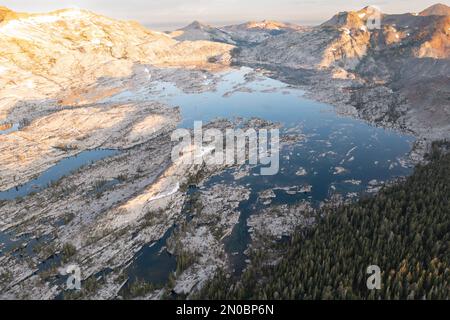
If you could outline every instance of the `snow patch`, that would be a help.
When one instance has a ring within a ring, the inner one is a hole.
[[[149,199],[148,202],[154,201],[157,200],[170,196],[174,194],[179,190],[180,186],[178,182],[177,182],[175,186],[169,191],[165,192],[163,192]]]
[[[300,167],[298,171],[296,173],[297,176],[303,176],[307,175],[307,171],[302,167]]]
[[[9,69],[5,67],[3,67],[5,66],[0,66],[0,75],[4,74]]]
[[[342,167],[336,167],[335,166],[333,175],[337,175],[347,172],[347,169],[346,169]]]

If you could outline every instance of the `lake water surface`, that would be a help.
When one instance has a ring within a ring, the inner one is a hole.
[[[159,82],[151,89],[156,94],[145,97],[179,107],[183,118],[178,127],[192,128],[195,120],[206,122],[219,118],[234,120],[239,117],[249,119],[255,117],[282,124],[281,134],[293,133],[305,135],[305,139],[283,147],[280,153],[280,169],[277,175],[261,177],[259,166],[249,167],[245,176],[237,179],[235,172],[243,168],[230,169],[209,179],[202,188],[208,188],[215,184],[241,185],[250,189],[250,198],[239,205],[241,214],[239,222],[224,243],[236,273],[240,273],[246,265],[245,251],[251,240],[246,219],[268,205],[260,200],[259,193],[269,189],[274,190],[276,197],[272,199],[271,205],[290,204],[307,200],[314,206],[336,194],[340,194],[345,199],[355,199],[370,186],[401,176],[409,175],[412,171],[405,161],[414,141],[413,137],[370,125],[360,120],[337,115],[332,106],[303,98],[303,92],[279,81],[254,74],[248,67],[224,73],[215,90],[199,93],[186,93],[171,83]],[[165,250],[166,241],[177,226],[173,226],[158,242],[146,246],[137,253],[134,260],[127,269],[130,281],[127,285],[139,278],[161,286],[176,267],[176,259]],[[118,150],[89,150],[62,160],[31,181],[21,186],[0,193],[0,200],[9,200],[42,190],[51,183],[89,163],[117,154]],[[113,101],[129,101],[143,95],[126,91],[113,97]],[[7,233],[0,233],[0,251],[16,244]],[[0,133],[7,134],[19,128],[14,125]],[[301,191],[307,186],[308,192]],[[186,209],[186,220],[189,214]]]
[[[206,122],[218,118],[234,119],[238,117],[249,118],[255,117],[281,123],[283,127],[281,133],[298,132],[306,136],[306,140],[284,147],[280,153],[280,172],[272,176],[259,176],[259,166],[251,167],[248,175],[239,179],[235,178],[236,169],[230,169],[206,181],[204,189],[218,183],[247,186],[251,191],[250,199],[240,204],[241,217],[230,236],[225,241],[225,247],[233,264],[234,271],[239,274],[246,265],[245,251],[251,240],[247,224],[247,218],[265,206],[258,197],[259,192],[272,188],[276,195],[271,204],[292,204],[305,200],[317,205],[334,194],[340,194],[345,199],[356,199],[358,195],[369,187],[397,177],[409,175],[413,169],[405,161],[414,141],[414,137],[370,125],[361,120],[337,115],[332,106],[303,98],[303,92],[279,81],[260,76],[249,79],[252,69],[244,68],[226,74],[218,85],[216,90],[202,93],[185,93],[170,83],[159,83],[156,91],[163,91],[155,99],[180,107],[182,115],[181,127],[192,128],[195,120]],[[161,268],[161,264],[155,260],[161,251],[151,250],[144,260],[141,253],[131,266],[129,274],[131,280],[149,273],[148,281],[154,281],[155,271],[151,268]],[[134,92],[126,92],[114,97],[119,100],[131,100]],[[311,192],[295,192],[305,186],[310,186]],[[168,273],[173,272],[173,266],[166,269]],[[164,252],[160,259],[168,260]]]
[[[84,166],[107,157],[115,155],[119,152],[118,150],[100,149],[95,149],[91,150],[85,150],[74,156],[65,158],[39,175],[38,177],[20,186],[9,189],[0,193],[0,200],[10,200],[28,195],[33,192],[37,192],[45,188],[50,184],[55,182],[67,175]]]

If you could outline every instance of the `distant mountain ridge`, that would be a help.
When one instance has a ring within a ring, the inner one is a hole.
[[[168,33],[172,38],[181,41],[186,41],[184,40],[192,41],[203,40],[219,42],[227,43],[232,45],[236,44],[230,35],[225,31],[219,28],[214,27],[207,24],[202,23],[198,21],[195,21],[190,24],[178,30]]]
[[[450,16],[450,7],[444,4],[439,4],[441,3],[437,4],[436,4],[422,11],[419,15],[424,16],[436,15],[441,16]]]
[[[329,103],[355,106],[360,116],[370,121],[388,125],[392,123],[405,127],[405,121],[409,130],[426,132],[430,126],[438,126],[444,133],[450,131],[450,22],[449,7],[443,4],[436,4],[418,13],[387,14],[374,7],[369,6],[356,11],[340,12],[320,25],[313,27],[305,27],[273,21],[250,22],[222,27],[205,26],[198,23],[182,29],[171,35],[176,39],[183,40],[189,39],[218,41],[235,45],[239,49],[234,52],[233,61],[239,65],[268,68],[283,81],[295,84],[306,84],[315,89],[315,98],[319,97]],[[379,24],[374,24],[374,19],[379,19]]]
[[[223,28],[230,29],[249,29],[270,30],[297,30],[301,28],[301,27],[295,24],[282,22],[271,20],[264,20],[260,21],[250,21],[242,24],[227,26]]]
[[[242,47],[238,54],[234,59],[238,64],[264,67],[273,70],[283,81],[295,84],[306,84],[315,88],[315,96],[320,96],[325,101],[333,104],[352,105],[356,107],[360,116],[371,121],[385,124],[407,120],[410,129],[426,131],[430,126],[439,126],[445,132],[450,132],[450,16],[431,14],[442,11],[443,6],[434,6],[424,10],[421,14],[387,14],[371,10],[367,7],[359,11],[341,12],[322,24],[308,29],[288,32],[272,37],[252,46]],[[367,21],[375,14],[380,18],[380,28],[371,28]]]
[[[341,12],[332,17],[331,19],[321,24],[321,26],[344,27],[352,29],[356,29],[361,28],[366,26],[368,20],[372,18],[372,19],[376,16],[382,17],[382,12],[378,8],[368,6],[358,11]]]
[[[253,45],[261,42],[273,36],[285,33],[304,29],[304,27],[290,23],[286,23],[269,20],[265,20],[261,21],[250,21],[245,23],[220,27],[215,27],[196,21],[193,22],[187,26],[173,32],[169,33],[174,39],[181,40],[205,40],[223,42],[235,45]]]
[[[26,14],[17,13],[13,11],[8,8],[1,6],[0,7],[0,23],[1,23],[8,20],[16,19],[20,17],[25,15]]]
[[[301,71],[301,77],[285,76],[284,81],[298,81],[319,86],[327,82],[314,79],[318,74],[327,74],[330,81],[341,81],[347,85],[362,88],[345,90],[335,87],[335,82],[329,84],[331,92],[324,98],[327,102],[356,105],[360,113],[377,121],[388,121],[399,118],[403,111],[395,110],[395,106],[407,100],[416,117],[424,111],[433,122],[448,126],[450,117],[450,18],[447,5],[434,5],[419,13],[385,14],[370,6],[357,11],[341,12],[319,26],[308,27],[268,20],[216,27],[196,21],[181,29],[168,33],[151,31],[134,22],[114,20],[85,10],[71,9],[42,14],[27,14],[17,13],[5,8],[0,8],[0,54],[3,58],[0,62],[0,95],[10,97],[34,94],[38,97],[57,91],[72,92],[66,88],[80,88],[93,83],[100,77],[112,77],[133,73],[133,67],[137,64],[148,64],[158,66],[197,66],[210,64],[227,65],[232,62],[246,66],[262,66],[268,69]],[[368,23],[375,15],[380,17],[381,27],[373,30]],[[0,112],[0,116],[8,113],[10,109],[4,107]],[[372,95],[376,97],[367,103],[367,97]],[[8,106],[16,101],[9,97]]]

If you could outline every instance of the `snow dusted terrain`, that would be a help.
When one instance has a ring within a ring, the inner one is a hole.
[[[155,98],[168,94],[163,82],[170,82],[184,92],[197,93],[214,91],[225,71],[232,63],[256,69],[247,77],[269,76],[306,91],[309,97],[335,105],[338,112],[417,135],[415,159],[420,160],[432,140],[450,138],[450,20],[448,7],[436,6],[417,14],[388,15],[380,12],[383,28],[375,30],[368,29],[369,7],[356,12],[339,13],[320,26],[306,27],[272,21],[252,22],[219,28],[195,22],[185,28],[168,33],[150,31],[137,23],[111,19],[85,10],[71,9],[42,14],[17,13],[0,7],[0,192],[17,188],[35,178],[63,159],[99,149],[115,149],[116,155],[86,165],[40,190],[22,198],[0,201],[0,297],[11,299],[52,299],[61,294],[63,285],[57,276],[70,261],[80,265],[84,280],[97,280],[97,286],[82,295],[67,298],[108,299],[121,297],[127,268],[142,248],[161,239],[176,224],[181,226],[168,240],[166,249],[178,257],[196,257],[174,273],[169,286],[146,292],[146,298],[163,298],[168,291],[190,296],[221,268],[230,267],[230,257],[226,254],[223,241],[240,221],[239,203],[249,199],[250,187],[218,184],[213,189],[200,189],[198,199],[191,199],[187,191],[191,186],[201,186],[205,179],[227,168],[222,165],[206,168],[201,165],[170,161],[172,143],[169,136],[181,121],[181,109],[163,103]],[[298,226],[308,226],[315,222],[308,214],[313,210],[307,201],[294,206],[270,207],[246,219],[254,247],[263,247],[267,239],[274,241],[290,235]],[[182,214],[183,208],[192,202],[202,209],[188,221]],[[283,188],[288,195],[311,192],[311,184]],[[276,198],[274,190],[270,189],[258,194],[263,203],[268,206]],[[238,124],[217,120],[209,124],[224,130]],[[301,179],[315,173],[297,166],[295,176]],[[251,174],[247,166],[234,173],[236,181]],[[347,171],[343,166],[335,166],[331,174],[342,177]],[[370,191],[375,192],[383,186],[381,181],[370,182]],[[253,119],[253,123],[267,129],[274,124]],[[346,161],[353,162],[355,147],[347,151]],[[244,86],[235,88],[228,95],[251,90]],[[349,185],[361,185],[361,180],[346,180]],[[193,147],[186,155],[197,152]]]

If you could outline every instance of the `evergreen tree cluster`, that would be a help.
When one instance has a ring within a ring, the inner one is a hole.
[[[320,212],[321,220],[307,232],[297,232],[286,246],[281,262],[274,266],[270,266],[254,259],[251,265],[238,280],[228,277],[223,272],[205,286],[198,298],[208,299],[450,299],[450,154],[442,155],[433,151],[430,164],[416,167],[414,174],[400,184],[385,188],[374,197],[362,199],[356,203]],[[371,265],[378,265],[381,270],[381,290],[368,290],[366,283],[368,278],[367,269]]]

